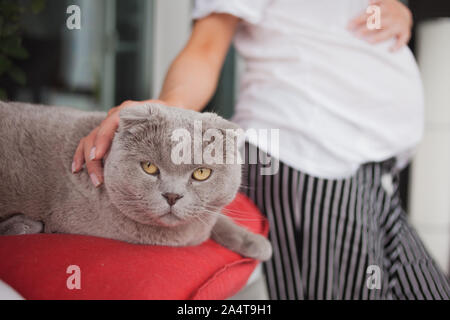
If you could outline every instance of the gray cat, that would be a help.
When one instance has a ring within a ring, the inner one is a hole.
[[[220,244],[244,256],[262,260],[270,259],[272,249],[268,240],[239,226],[220,212],[235,197],[241,181],[241,166],[237,164],[214,164],[210,165],[174,164],[171,158],[171,150],[175,143],[171,138],[171,132],[179,127],[193,133],[193,121],[201,121],[203,131],[209,128],[223,130],[236,127],[218,115],[149,104],[130,107],[121,110],[119,127],[109,152],[104,161],[104,185],[98,189],[93,186],[86,171],[75,174],[71,173],[72,157],[80,139],[85,136],[105,118],[106,114],[99,112],[86,112],[63,107],[51,107],[17,103],[0,102],[0,235],[37,233],[41,232],[82,234],[115,239],[140,244],[179,246],[198,245],[211,237]]]

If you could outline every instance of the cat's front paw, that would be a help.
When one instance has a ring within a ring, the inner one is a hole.
[[[0,223],[0,235],[15,235],[34,234],[42,232],[44,228],[44,224],[42,222],[33,220],[23,215],[16,215]]]
[[[270,259],[272,255],[272,246],[270,242],[264,237],[258,234],[248,234],[245,238],[244,242],[242,244],[240,252],[242,255],[247,257],[262,261],[266,261]]]

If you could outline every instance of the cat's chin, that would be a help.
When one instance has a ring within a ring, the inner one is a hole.
[[[131,219],[140,224],[145,225],[151,226],[170,227],[175,227],[180,226],[189,222],[169,212],[170,213],[163,214],[157,217],[153,217],[151,220],[145,220],[145,221],[141,219],[131,218]]]
[[[181,213],[175,208],[170,209],[170,208],[165,211],[161,213],[157,216],[153,216],[152,218],[152,222],[148,224],[157,225],[163,227],[175,227],[180,226],[186,224],[190,222],[190,219],[186,219],[186,216]]]
[[[168,212],[162,215],[157,218],[158,223],[166,227],[173,227],[184,224],[187,222],[185,220],[177,216],[175,213],[171,212]]]
[[[141,216],[136,216],[128,214],[124,214],[127,218],[133,221],[142,225],[154,226],[167,227],[176,227],[184,224],[189,223],[189,219],[187,220],[182,218],[178,216],[174,213],[170,211],[161,214],[157,216],[153,215]]]

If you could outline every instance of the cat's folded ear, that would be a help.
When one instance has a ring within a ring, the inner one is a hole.
[[[223,118],[214,113],[204,112],[206,113],[202,113],[203,124],[203,130],[205,131],[209,129],[216,129],[222,132],[225,137],[234,139],[237,138],[239,142],[245,140],[245,133],[243,129],[237,124]]]
[[[232,130],[237,130],[241,129],[241,127],[234,123],[221,117],[214,113],[206,112],[205,112],[201,114],[203,118],[206,123],[206,128],[210,127],[211,128],[215,128],[221,130],[231,129]]]
[[[119,116],[119,131],[124,130],[128,131],[134,128],[139,127],[146,124],[157,124],[160,120],[160,110],[164,107],[157,104],[143,103],[124,108],[120,111]]]

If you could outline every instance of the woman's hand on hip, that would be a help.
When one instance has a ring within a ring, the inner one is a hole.
[[[407,44],[411,36],[411,29],[413,24],[413,20],[411,12],[404,4],[397,0],[371,0],[369,5],[378,6],[380,14],[380,26],[377,28],[368,28],[368,20],[376,13],[368,10],[350,21],[348,27],[352,31],[359,37],[364,39],[371,43],[377,43],[394,38],[397,40],[390,50],[395,51]]]

